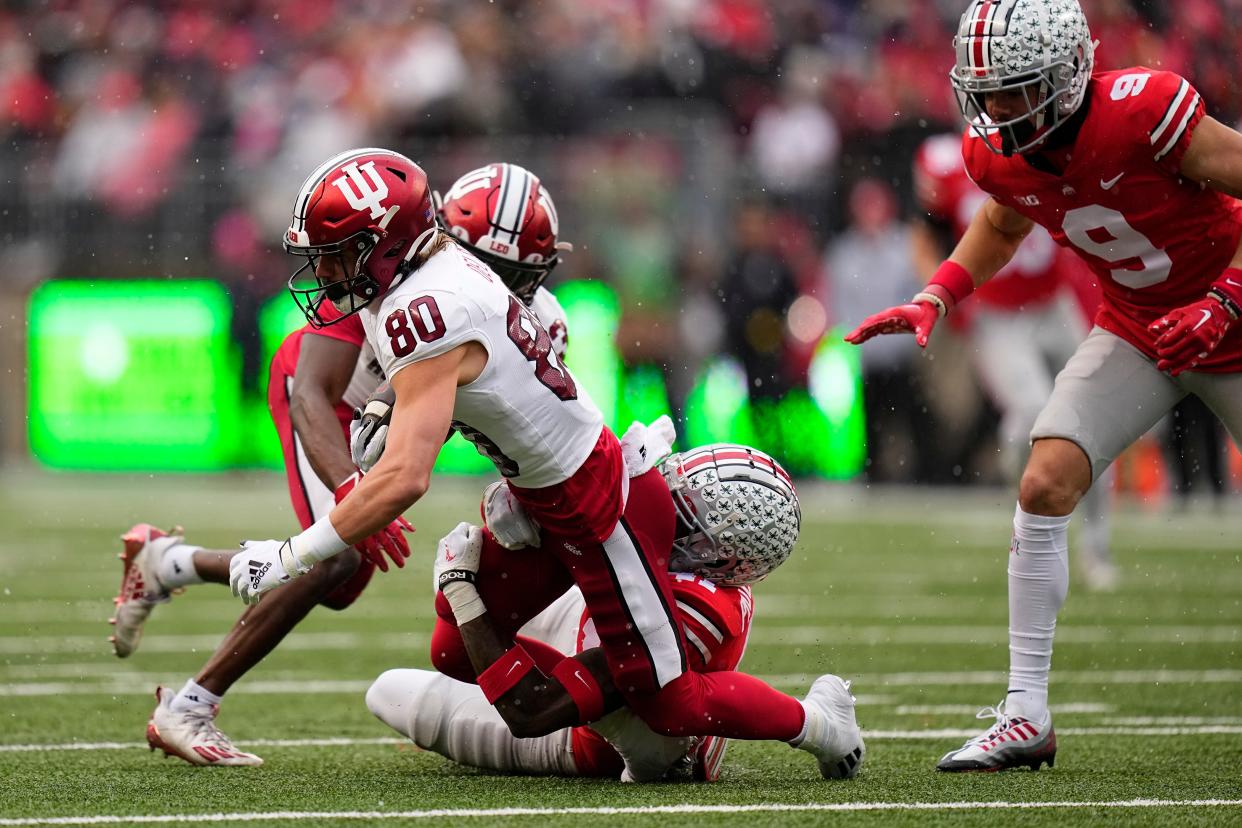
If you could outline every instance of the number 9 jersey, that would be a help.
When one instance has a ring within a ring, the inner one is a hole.
[[[452,425],[517,486],[535,489],[561,484],[575,473],[594,449],[604,425],[601,412],[561,360],[551,336],[530,308],[518,299],[492,270],[452,241],[374,303],[360,311],[364,329],[384,373],[390,380],[408,364],[444,354],[468,342],[479,342],[488,352],[487,364],[475,382],[457,388]]]
[[[1169,310],[1203,299],[1212,282],[1229,266],[1242,236],[1242,202],[1181,176],[1178,171],[1194,130],[1204,116],[1203,102],[1188,81],[1173,73],[1139,67],[1098,73],[1089,82],[1086,112],[1061,177],[1037,168],[1020,155],[1005,157],[990,150],[970,127],[963,138],[963,154],[969,176],[998,201],[1045,227],[1057,243],[1074,249],[1098,276],[1105,295],[1095,323],[1127,341],[1150,359],[1155,359],[1154,337],[1146,327]],[[1219,347],[1195,369],[1211,373],[1242,371],[1242,326],[1234,326]],[[999,135],[988,136],[999,147]]]

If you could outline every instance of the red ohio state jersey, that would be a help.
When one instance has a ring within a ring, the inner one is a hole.
[[[963,154],[970,177],[994,198],[1046,228],[1057,243],[1075,250],[1098,276],[1105,294],[1095,323],[1129,342],[1151,359],[1155,359],[1154,339],[1146,327],[1170,310],[1202,299],[1211,285],[1230,264],[1242,235],[1242,202],[1179,175],[1181,161],[1204,114],[1203,102],[1188,81],[1173,73],[1138,67],[1096,74],[1089,83],[1086,114],[1064,173],[1059,177],[1036,169],[1021,156],[1005,157],[988,149],[969,127],[963,140]],[[1233,326],[1219,347],[1195,369],[1206,372],[1242,371],[1242,326]],[[989,136],[999,148],[1000,137]]]
[[[668,573],[676,605],[676,615],[686,641],[689,667],[695,673],[736,670],[745,651],[754,611],[753,597],[749,586],[738,587],[722,586],[689,573]],[[581,652],[601,645],[593,621],[584,610],[579,627],[576,652]]]
[[[923,210],[933,218],[952,227],[955,239],[960,239],[988,195],[969,178],[963,165],[961,141],[958,135],[931,136],[920,147],[915,157],[914,174],[916,196]],[[1059,248],[1046,231],[1037,228],[1024,241],[1009,264],[972,295],[972,303],[1008,310],[1043,304],[1055,298],[1066,278],[1068,253]],[[1069,267],[1081,267],[1070,261]]]

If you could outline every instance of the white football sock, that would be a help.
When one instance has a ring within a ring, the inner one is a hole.
[[[194,680],[190,678],[170,703],[171,708],[176,711],[200,710],[204,708],[219,705],[222,700],[222,696],[214,694],[197,684]]]
[[[1065,599],[1068,588],[1068,532],[1069,516],[1053,517],[1028,514],[1019,505],[1015,511],[1013,540],[1008,564],[1009,600],[1010,678],[1006,709],[1009,714],[1041,722],[1047,710],[1048,680],[1057,614]]]
[[[157,576],[164,587],[169,590],[180,588],[188,585],[204,583],[204,579],[198,574],[193,562],[193,557],[196,552],[202,551],[202,547],[194,546],[182,543],[178,543],[166,549],[160,560]]]

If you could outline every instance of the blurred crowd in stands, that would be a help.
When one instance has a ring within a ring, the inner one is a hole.
[[[389,145],[424,163],[438,189],[480,163],[502,159],[523,162],[543,178],[560,206],[563,237],[578,247],[555,278],[590,277],[611,282],[624,309],[618,342],[627,361],[664,365],[675,399],[699,360],[730,351],[747,370],[753,395],[773,396],[802,383],[815,343],[834,328],[915,292],[917,278],[906,250],[906,223],[911,214],[910,159],[923,137],[960,128],[946,77],[953,60],[951,38],[965,0],[233,0],[130,3],[123,0],[8,0],[0,10],[0,211],[0,279],[21,289],[47,277],[215,277],[229,285],[237,301],[240,338],[260,301],[280,291],[288,267],[276,247],[297,184],[322,158],[354,145]],[[1142,64],[1188,75],[1218,118],[1233,124],[1242,112],[1238,46],[1242,41],[1242,0],[1083,0],[1103,68]],[[871,406],[890,413],[890,436],[914,447],[963,445],[954,457],[900,450],[870,470],[876,480],[996,478],[994,464],[955,414],[938,423],[929,400],[963,378],[921,359],[908,340],[869,344],[866,370],[877,379]],[[976,410],[988,412],[982,393],[967,386]],[[841,287],[866,270],[865,291]]]

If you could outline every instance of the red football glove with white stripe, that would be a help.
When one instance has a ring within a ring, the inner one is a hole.
[[[1174,376],[1194,368],[1219,345],[1234,320],[1226,308],[1216,298],[1208,297],[1194,303],[1173,310],[1150,325],[1148,331],[1158,337],[1155,343],[1158,358],[1157,368]]]
[[[403,568],[406,560],[411,553],[403,532],[414,532],[414,528],[403,516],[399,517],[384,528],[355,545],[356,549],[382,572],[387,572],[389,568],[385,555],[399,568]],[[334,493],[336,503],[341,503],[355,487],[363,476],[361,472],[356,472],[337,487]]]

